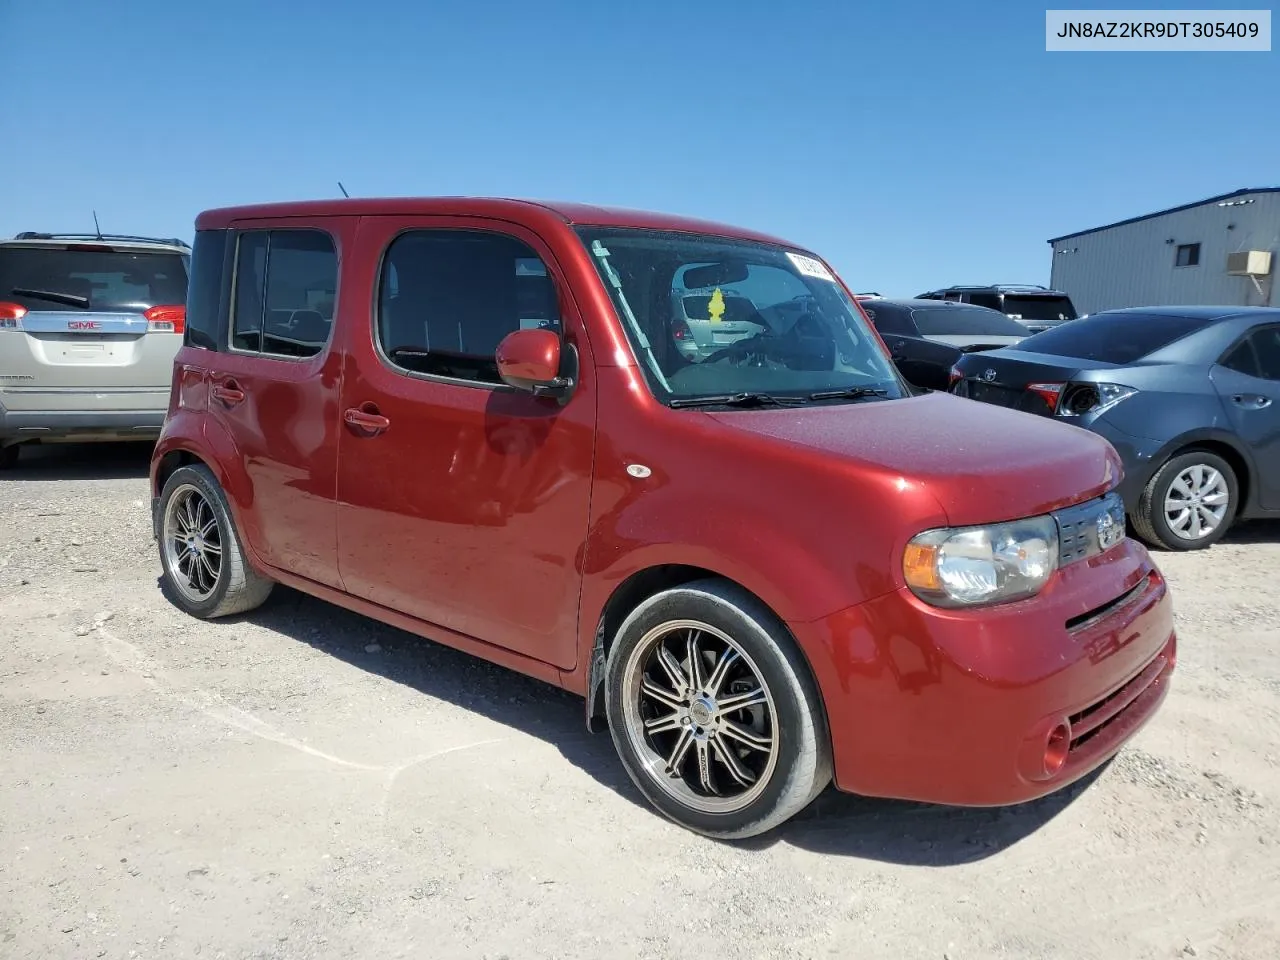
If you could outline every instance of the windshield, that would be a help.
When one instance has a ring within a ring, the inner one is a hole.
[[[661,401],[680,403],[694,398],[752,394],[805,398],[827,391],[854,391],[848,399],[906,397],[906,387],[849,296],[822,263],[806,255],[768,244],[698,235],[626,228],[583,228],[579,232],[611,296],[650,388]],[[859,389],[884,392],[859,393]]]
[[[1099,314],[1055,327],[1027,338],[1017,348],[1022,351],[1123,365],[1132,363],[1203,327],[1206,321],[1196,318],[1139,314]]]
[[[1014,320],[999,312],[982,308],[957,306],[919,309],[912,310],[912,316],[920,333],[925,336],[943,336],[966,335],[1023,337],[1027,335],[1026,328]]]
[[[187,277],[185,258],[179,253],[157,253],[80,248],[0,246],[0,300],[17,303],[32,312],[79,310],[111,312],[142,312],[155,305],[181,305],[186,303]]]
[[[1007,294],[1004,298],[1004,313],[1016,320],[1045,321],[1063,321],[1075,319],[1077,315],[1070,299],[1065,296],[1028,296]]]

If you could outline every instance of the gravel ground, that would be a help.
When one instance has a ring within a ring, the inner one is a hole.
[[[828,795],[767,841],[725,846],[686,833],[651,813],[625,778],[606,735],[586,735],[578,699],[283,589],[249,618],[206,625],[182,616],[162,598],[148,516],[145,447],[40,450],[0,482],[0,958],[663,957],[1053,958],[1274,960],[1280,953],[1280,525],[1250,525],[1207,553],[1157,557],[1173,586],[1181,639],[1179,672],[1164,710],[1101,775],[1060,795],[1012,810],[959,810]]]

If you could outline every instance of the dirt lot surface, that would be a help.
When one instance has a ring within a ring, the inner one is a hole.
[[[1051,958],[1276,960],[1280,943],[1280,525],[1249,526],[1207,553],[1157,557],[1173,585],[1181,638],[1179,672],[1164,710],[1111,765],[1085,786],[1015,810],[959,810],[828,795],[764,843],[721,845],[681,831],[646,808],[614,757],[608,735],[587,735],[578,699],[285,590],[244,620],[203,625],[180,614],[160,594],[145,482],[147,449],[41,451],[0,480],[0,950],[3,958],[621,958],[632,957]]]

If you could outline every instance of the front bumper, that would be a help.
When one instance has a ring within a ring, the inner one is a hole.
[[[1127,539],[1106,552],[1060,569],[1046,589],[1036,598],[983,610],[945,611],[928,606],[903,589],[813,623],[791,625],[815,668],[829,714],[837,788],[853,793],[956,805],[1003,805],[1028,801],[1060,789],[1105,763],[1154,714],[1166,695],[1177,657],[1171,603],[1164,580],[1141,545]],[[1070,731],[1065,763],[1051,773],[1045,767],[1050,734],[1064,723]]]

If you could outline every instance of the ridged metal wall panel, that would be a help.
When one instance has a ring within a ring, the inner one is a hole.
[[[1053,245],[1051,287],[1069,293],[1079,313],[1092,313],[1111,308],[1165,305],[1229,305],[1280,306],[1280,288],[1273,280],[1280,267],[1280,191],[1231,197],[1228,206],[1215,202],[1056,241]],[[1230,276],[1226,273],[1228,253],[1245,250],[1264,250],[1272,252],[1272,275],[1261,279],[1261,294],[1250,278]],[[1174,265],[1178,245],[1200,243],[1199,265],[1183,267]]]

